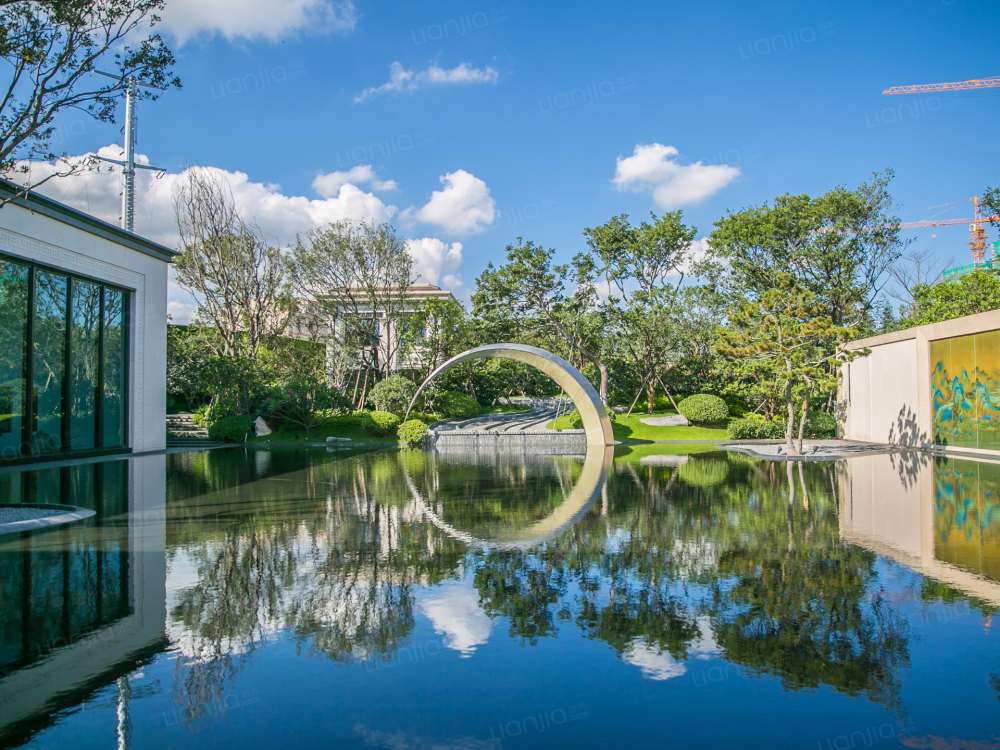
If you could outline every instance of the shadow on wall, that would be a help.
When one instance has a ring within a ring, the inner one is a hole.
[[[922,432],[919,427],[916,414],[910,407],[904,406],[896,417],[896,424],[891,427],[889,432],[888,441],[893,444],[909,447],[917,447],[929,445],[930,439],[926,432]]]
[[[913,448],[929,445],[931,441],[926,432],[922,432],[919,428],[916,414],[909,406],[904,406],[900,411],[896,419],[896,424],[891,427],[889,432],[888,441],[893,444]],[[892,465],[897,468],[901,480],[906,487],[912,487],[916,481],[921,468],[926,465],[927,457],[914,451],[892,455]]]

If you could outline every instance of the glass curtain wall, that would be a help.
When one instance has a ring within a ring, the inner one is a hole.
[[[0,255],[0,458],[8,459],[66,451],[125,447],[125,404],[127,361],[127,293],[99,283]]]

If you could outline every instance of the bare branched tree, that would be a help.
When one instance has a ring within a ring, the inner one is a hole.
[[[10,65],[10,78],[0,100],[0,172],[25,175],[25,192],[54,176],[73,174],[96,166],[93,160],[68,160],[64,153],[60,158],[60,169],[32,185],[28,164],[30,160],[56,161],[57,157],[50,148],[57,114],[74,108],[101,122],[114,122],[115,100],[126,89],[126,79],[131,77],[160,88],[180,86],[180,81],[169,72],[175,58],[157,33],[146,37],[136,47],[124,43],[144,24],[152,26],[160,20],[155,12],[163,8],[163,0],[22,0],[0,3],[0,56]],[[111,68],[111,77],[94,74],[102,66]],[[139,96],[154,100],[158,94],[144,89]]]
[[[223,178],[206,169],[192,168],[185,173],[184,180],[174,197],[174,206],[182,253],[174,262],[177,283],[197,296],[200,302],[197,314],[199,321],[214,328],[219,335],[216,354],[249,358],[255,358],[261,345],[285,330],[291,307],[287,262],[279,250],[268,243],[257,226],[243,219],[238,212],[230,190]]]
[[[301,316],[321,321],[322,336],[333,354],[328,364],[330,378],[338,384],[346,371],[356,369],[369,370],[377,377],[392,370],[415,309],[410,290],[415,281],[412,258],[391,225],[357,221],[341,221],[322,229],[315,229],[299,240],[294,250],[294,289],[308,309],[299,311]]]
[[[941,259],[930,249],[919,250],[911,248],[892,264],[889,268],[889,273],[897,287],[888,290],[888,295],[902,304],[909,314],[913,314],[913,291],[916,286],[921,285],[933,284],[940,279],[942,271],[953,264],[953,258]]]

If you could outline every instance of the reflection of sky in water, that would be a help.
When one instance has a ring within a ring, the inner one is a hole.
[[[486,643],[492,630],[492,622],[479,605],[479,595],[466,579],[459,583],[447,583],[432,589],[433,593],[421,598],[420,607],[425,616],[430,620],[436,633],[445,634],[445,646],[460,653],[464,657],[469,657],[475,652],[476,647]]]

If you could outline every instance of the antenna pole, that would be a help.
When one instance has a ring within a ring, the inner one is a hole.
[[[122,169],[122,185],[121,228],[130,233],[134,233],[135,179],[135,167],[163,173],[165,169],[142,164],[135,165],[135,152],[137,121],[136,105],[139,86],[164,91],[164,88],[137,81],[134,77],[124,78],[126,105],[124,132],[124,151],[120,160],[97,156],[99,160],[119,165]],[[93,71],[109,78],[121,80],[117,75],[98,70]]]
[[[126,107],[124,133],[124,162],[122,170],[123,183],[121,217],[122,228],[126,231],[132,233],[134,229],[135,144],[137,89],[135,79],[130,77],[126,81]]]

